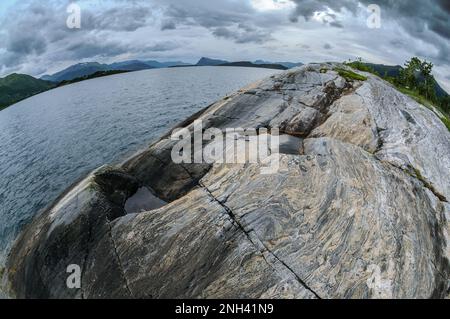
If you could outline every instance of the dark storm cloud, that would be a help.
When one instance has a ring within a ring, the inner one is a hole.
[[[440,7],[449,14],[450,14],[450,1],[446,0],[439,0],[437,1]]]
[[[161,30],[163,31],[168,30],[172,30],[176,29],[176,25],[174,21],[166,20],[161,23]]]
[[[147,46],[143,49],[144,51],[153,52],[161,52],[170,51],[180,47],[180,45],[174,42],[170,41],[163,41],[165,42],[161,42],[151,45]]]
[[[296,3],[296,8],[291,18],[292,21],[298,21],[299,16],[308,21],[316,12],[326,12],[329,8],[336,12],[340,12],[345,9],[356,14],[359,3],[366,7],[371,4],[376,4],[380,6],[382,18],[397,22],[408,33],[415,38],[420,39],[436,47],[439,52],[435,58],[444,63],[450,62],[450,49],[448,41],[450,38],[450,0],[431,0],[427,1],[419,0],[362,0],[358,1],[340,0],[325,0],[321,1],[307,0],[291,0]],[[333,22],[341,24],[340,20]]]
[[[450,39],[450,35],[449,31],[450,27],[450,12],[448,9],[449,0],[431,0],[427,1],[419,0],[398,0],[394,1],[390,0],[382,0],[377,2],[381,9],[383,14],[390,18],[397,19],[405,28],[407,32],[409,27],[415,26],[411,30],[424,32],[428,28],[440,36]],[[367,5],[374,1],[369,0],[360,1]]]
[[[231,40],[237,43],[255,43],[260,44],[271,39],[271,34],[277,22],[274,20],[272,25],[269,21],[258,21],[258,15],[254,8],[250,6],[248,2],[244,1],[239,1],[235,2],[229,1],[223,1],[219,2],[195,0],[186,5],[186,3],[178,1],[169,0],[167,1],[158,1],[164,6],[165,4],[164,15],[170,22],[169,26],[173,29],[178,25],[199,26],[206,28],[216,37]],[[169,29],[164,23],[162,29]]]
[[[19,32],[14,32],[8,39],[6,46],[6,50],[12,53],[19,55],[27,55],[35,53],[36,54],[41,54],[45,51],[47,46],[45,39],[42,35],[34,35],[29,33]]]
[[[207,28],[211,28],[229,26],[235,23],[239,23],[247,21],[249,16],[242,12],[248,12],[248,7],[243,11],[229,11],[224,8],[221,8],[225,2],[212,7],[208,6],[199,6],[187,5],[184,3],[176,2],[170,3],[166,8],[164,13],[166,17],[170,17],[173,22],[177,24],[198,25]],[[237,4],[237,8],[241,5]]]
[[[103,10],[93,11],[91,9],[82,7],[81,29],[70,29],[65,25],[68,15],[66,11],[68,2],[64,0],[47,3],[35,0],[26,0],[19,3],[0,19],[0,23],[2,27],[0,32],[4,34],[0,43],[0,50],[5,51],[0,56],[0,69],[10,69],[19,68],[30,59],[35,59],[46,54],[56,55],[61,60],[100,57],[110,57],[129,52],[133,50],[119,39],[110,39],[108,32],[132,32],[148,24],[148,20],[151,15],[150,7],[134,3],[124,1],[120,7],[109,7]]]
[[[151,16],[151,10],[148,6],[138,5],[134,7],[116,7],[94,13],[87,11],[83,12],[83,28],[87,28],[89,30],[106,30],[132,32],[147,25],[148,18]]]
[[[320,1],[312,0],[291,0],[296,4],[296,8],[294,12],[291,16],[291,22],[297,22],[299,17],[301,16],[308,20],[313,16],[315,12],[326,12],[328,8],[329,8],[335,11],[339,11],[343,8],[355,8],[358,2],[346,0],[324,0]]]
[[[337,21],[333,21],[329,23],[330,26],[338,28],[343,28],[343,24],[341,22]]]
[[[262,30],[259,30],[253,27],[247,25],[239,24],[237,27],[233,28],[220,27],[213,30],[213,35],[220,38],[230,39],[235,41],[237,43],[263,43],[270,39],[270,33]]]
[[[74,41],[70,41],[68,46],[64,48],[66,49],[63,51],[67,54],[64,58],[70,58],[75,60],[79,60],[87,58],[96,57],[113,57],[128,52],[129,48],[119,42],[110,41],[106,41],[102,38],[86,37],[85,38],[81,38]]]

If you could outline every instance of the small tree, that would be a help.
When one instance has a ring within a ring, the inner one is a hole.
[[[419,58],[415,57],[412,58],[412,59],[406,62],[404,68],[401,70],[400,75],[400,80],[401,84],[407,86],[411,89],[417,89],[418,82],[417,79],[418,75],[421,71],[421,68],[422,62]]]
[[[432,100],[432,101],[436,101],[436,97],[434,85],[435,85],[434,80],[434,79],[431,73],[433,68],[433,64],[431,62],[423,61],[421,64],[420,68],[421,74],[423,77],[423,83],[421,83],[421,89],[420,87],[421,94],[424,94],[426,98]]]
[[[404,68],[400,72],[399,81],[401,85],[406,86],[424,96],[429,100],[436,101],[435,89],[434,87],[435,83],[432,74],[433,64],[430,62],[420,60],[417,56],[412,58],[406,62]]]

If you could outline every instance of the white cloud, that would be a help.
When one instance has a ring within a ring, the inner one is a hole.
[[[258,11],[269,11],[287,9],[291,9],[295,8],[295,4],[292,1],[288,0],[251,0],[251,5]]]

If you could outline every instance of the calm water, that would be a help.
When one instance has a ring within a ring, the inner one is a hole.
[[[8,247],[22,226],[40,210],[44,208],[76,180],[94,169],[106,163],[116,163],[149,144],[177,123],[223,96],[257,80],[278,72],[274,70],[227,67],[193,67],[152,70],[116,75],[78,83],[46,92],[28,99],[0,112],[0,266],[4,261]]]

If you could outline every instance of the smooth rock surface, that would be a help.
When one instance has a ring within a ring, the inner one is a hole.
[[[267,162],[234,164],[209,163],[195,164],[175,164],[171,158],[171,151],[176,143],[169,134],[118,168],[101,169],[74,187],[28,226],[17,240],[9,258],[6,273],[7,289],[12,297],[78,298],[448,298],[450,269],[449,225],[450,211],[450,133],[435,114],[375,76],[366,73],[367,81],[348,82],[334,71],[335,63],[307,65],[258,82],[221,100],[176,126],[194,132],[194,120],[201,119],[204,128],[280,129],[279,169],[271,174],[260,174]],[[137,190],[150,189],[164,207],[128,215],[125,206],[143,195]],[[67,289],[66,266],[77,263],[82,269],[82,289]]]

